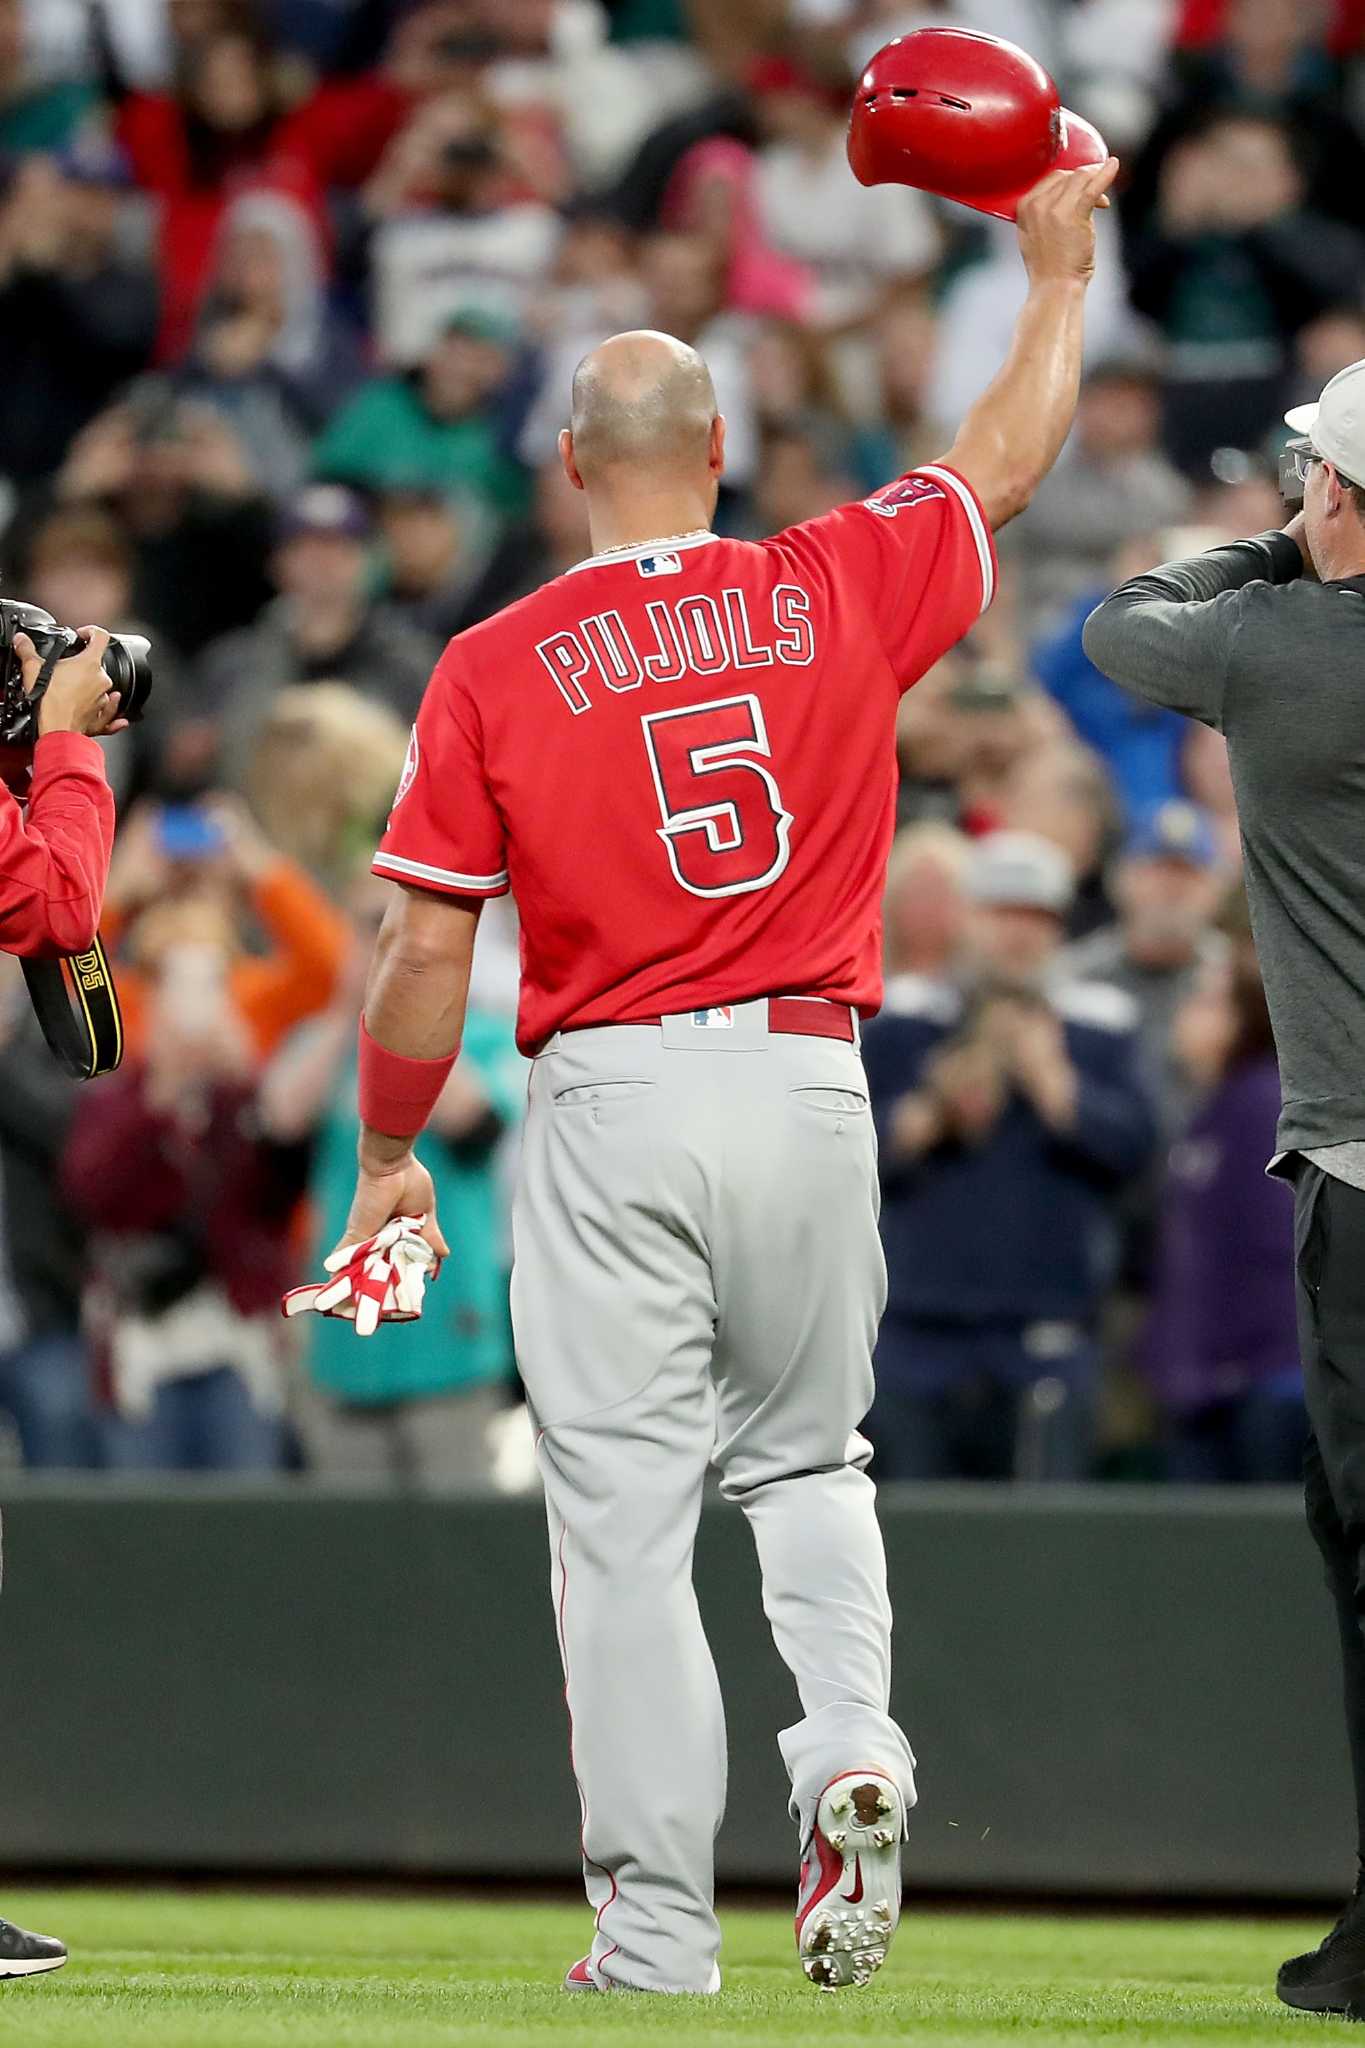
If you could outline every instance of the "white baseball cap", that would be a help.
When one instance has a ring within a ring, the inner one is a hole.
[[[1027,907],[1065,916],[1075,893],[1074,871],[1066,854],[1056,844],[1030,831],[996,830],[976,843],[967,867],[967,894],[977,904],[1001,907]]]
[[[1315,454],[1333,464],[1350,482],[1365,483],[1365,358],[1342,368],[1325,386],[1318,401],[1293,408],[1284,414],[1285,423],[1295,435],[1307,436]]]

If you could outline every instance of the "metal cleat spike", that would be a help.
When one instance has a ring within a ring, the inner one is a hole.
[[[881,1817],[889,1814],[893,1809],[893,1803],[883,1791],[878,1796],[876,1803],[876,1811]]]
[[[895,1838],[892,1830],[884,1828],[875,1831],[873,1838],[874,1845],[880,1849],[886,1849],[892,1846]]]
[[[829,1812],[836,1817],[840,1817],[848,1811],[850,1804],[848,1795],[840,1793],[829,1801]]]
[[[846,1844],[847,1836],[843,1830],[831,1834],[828,1838],[830,1846],[836,1853],[842,1854]]]
[[[886,1900],[876,1902],[873,1908],[873,1918],[881,1926],[889,1927],[892,1922],[892,1908]]]

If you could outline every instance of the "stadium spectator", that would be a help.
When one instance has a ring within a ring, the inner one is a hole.
[[[1037,751],[1067,739],[1065,722],[1047,697],[1008,668],[958,653],[936,666],[903,700],[898,721],[898,747],[902,773],[897,805],[903,824],[927,818],[957,824],[976,837],[1002,825],[1007,795],[1017,765]]]
[[[1144,537],[1120,547],[1103,582],[1098,579],[1076,597],[1058,625],[1031,650],[1032,671],[1067,718],[1078,739],[1102,757],[1128,820],[1179,796],[1182,786],[1181,757],[1186,735],[1185,722],[1159,708],[1142,705],[1096,670],[1085,654],[1081,634],[1087,616],[1116,583],[1163,560],[1162,543]]]
[[[952,827],[931,822],[904,828],[894,841],[888,866],[884,913],[888,1001],[892,1008],[905,1008],[917,984],[943,989],[947,1002],[956,1003],[950,992],[965,940],[968,910],[965,879],[971,843]]]
[[[1029,747],[1016,756],[1001,783],[999,821],[1010,828],[1040,835],[1060,847],[1068,859],[1074,880],[1067,921],[1068,936],[1077,940],[1110,921],[1112,910],[1106,887],[1107,863],[1118,836],[1119,818],[1114,793],[1099,756],[1083,745],[1063,741]]]
[[[11,482],[26,486],[49,476],[71,440],[150,359],[157,323],[157,283],[145,264],[136,263],[119,247],[117,177],[99,154],[71,158],[63,169],[53,157],[36,155],[0,167],[0,465]]]
[[[0,152],[56,152],[68,146],[97,106],[98,96],[93,80],[68,73],[49,74],[33,60],[23,0],[0,0]]]
[[[922,292],[898,292],[884,306],[878,318],[873,341],[872,389],[858,405],[859,427],[855,440],[855,457],[861,479],[870,490],[918,464],[934,459],[944,444],[944,431],[929,413],[929,392],[935,352],[936,322],[932,309]]]
[[[460,1058],[433,1116],[426,1155],[444,1225],[458,1246],[415,1329],[382,1328],[362,1345],[344,1323],[310,1316],[301,1427],[309,1466],[323,1475],[385,1479],[401,1484],[477,1488],[489,1478],[488,1426],[505,1403],[512,1366],[497,1166],[500,1143],[518,1124],[525,1095],[525,1064],[517,1052],[510,1017],[470,1007]],[[310,1187],[318,1245],[328,1247],[341,1236],[352,1194],[359,1121],[356,1105],[356,1023],[371,943],[391,887],[366,878],[352,894],[364,943],[332,1009],[300,1029],[278,1054],[263,1082],[262,1113],[266,1130],[278,1144],[312,1143]]]
[[[1105,983],[1123,990],[1134,1004],[1141,1075],[1167,1138],[1174,1135],[1191,1108],[1189,1071],[1173,1036],[1177,1016],[1199,982],[1223,960],[1226,945],[1212,927],[1223,889],[1217,846],[1211,823],[1193,804],[1174,799],[1135,822],[1112,873],[1109,886],[1119,919],[1071,947],[1064,958],[1067,969],[1080,981]]]
[[[217,250],[181,385],[230,421],[248,454],[255,475],[272,498],[284,499],[305,480],[310,468],[312,440],[323,423],[360,378],[359,354],[352,333],[329,311],[324,260],[318,225],[308,209],[286,194],[259,190],[234,199],[223,214]]]
[[[0,1048],[6,1081],[0,1093],[0,1412],[13,1426],[25,1466],[74,1469],[97,1463],[92,1368],[79,1330],[82,1237],[59,1198],[56,1173],[77,1089],[52,1060],[34,1021],[16,958],[0,955]]]
[[[1076,1478],[1089,1469],[1099,1367],[1095,1331],[1117,1249],[1116,1197],[1149,1158],[1153,1140],[1152,1111],[1138,1080],[1132,1006],[1122,991],[1064,981],[1058,960],[1074,880],[1062,850],[1033,834],[1002,831],[979,842],[966,875],[972,903],[969,974],[949,999],[939,984],[914,985],[865,1029],[864,1052],[879,1140],[889,1295],[877,1351],[877,1396],[866,1427],[884,1478]]]
[[[266,840],[239,799],[219,794],[194,807],[143,805],[124,826],[116,845],[105,903],[104,931],[111,948],[122,947],[119,982],[128,1052],[152,1058],[151,1041],[159,1027],[167,986],[192,993],[191,969],[232,1043],[232,1073],[268,1056],[295,1025],[328,1003],[347,955],[346,923],[305,873]],[[251,949],[253,923],[265,942],[262,950]]]
[[[1196,0],[1185,9],[1189,21],[1200,17],[1198,31],[1183,38],[1172,67],[1169,103],[1134,170],[1129,206],[1138,218],[1149,205],[1170,155],[1215,114],[1249,112],[1278,120],[1304,169],[1308,202],[1319,213],[1365,226],[1365,159],[1360,136],[1343,96],[1343,77],[1324,32],[1326,13],[1348,10],[1287,0]]]
[[[375,333],[382,362],[399,371],[422,365],[455,315],[476,310],[503,331],[521,326],[553,261],[560,229],[556,212],[536,200],[517,197],[496,115],[488,103],[453,94],[424,102],[395,140],[365,191],[365,205],[376,223],[371,250]]]
[[[834,424],[795,418],[773,424],[760,436],[760,460],[751,495],[751,526],[753,537],[760,538],[785,530],[789,526],[828,513],[857,495],[858,481],[851,473],[849,437]]]
[[[1203,1097],[1170,1153],[1151,1313],[1141,1354],[1161,1411],[1169,1477],[1190,1483],[1294,1483],[1301,1475],[1307,1432],[1292,1288],[1293,1222],[1290,1202],[1261,1168],[1274,1151],[1280,1092],[1270,1022],[1243,904],[1229,958],[1206,972],[1179,1012],[1173,1045]]]
[[[412,628],[442,646],[460,626],[472,590],[491,555],[487,525],[476,508],[433,482],[409,487],[396,486],[381,493],[376,504],[377,529],[381,538],[385,572],[384,594],[389,606]]]
[[[133,607],[186,658],[195,657],[211,640],[253,620],[270,595],[266,572],[272,529],[271,508],[252,474],[245,451],[231,427],[208,408],[183,398],[162,378],[137,381],[76,437],[62,462],[60,449],[53,448],[56,498],[65,505],[102,506],[118,520],[130,538],[135,556]]]
[[[239,19],[185,45],[171,90],[131,93],[118,110],[117,135],[128,154],[136,181],[157,200],[157,253],[162,292],[162,315],[158,349],[161,361],[175,361],[189,345],[226,207],[233,192],[248,182],[288,189],[313,206],[320,202],[311,167],[298,152],[281,152],[281,125],[286,105],[283,73],[266,37]]]
[[[1175,461],[1192,475],[1199,472],[1220,445],[1253,445],[1278,423],[1278,404],[1294,335],[1323,312],[1351,297],[1365,264],[1365,243],[1355,229],[1309,211],[1304,181],[1283,126],[1262,114],[1222,115],[1174,146],[1163,165],[1157,206],[1129,249],[1133,306],[1158,324],[1170,350],[1166,389],[1165,439]]]
[[[1008,529],[1003,548],[1017,568],[1027,608],[1026,629],[1030,634],[1056,624],[1064,608],[1084,595],[1095,603],[1115,552],[1125,544],[1175,523],[1186,514],[1190,489],[1160,450],[1161,405],[1159,379],[1142,364],[1118,361],[1096,366],[1085,379],[1072,433],[1062,456],[1021,518]]]
[[[271,568],[279,594],[254,625],[222,639],[206,650],[191,679],[196,712],[218,723],[220,776],[233,788],[242,788],[251,751],[277,692],[288,685],[344,679],[410,724],[440,648],[405,622],[394,610],[368,597],[371,524],[363,504],[353,493],[335,485],[312,485],[291,500],[280,526]]]
[[[504,521],[525,509],[525,474],[508,452],[514,423],[503,407],[519,337],[505,315],[466,305],[450,314],[420,365],[410,373],[368,380],[334,416],[315,447],[314,464],[317,476],[373,490],[394,487],[428,486],[462,490]]]
[[[408,729],[395,713],[346,684],[322,682],[285,687],[274,697],[251,750],[245,790],[254,814],[277,851],[299,864],[335,896],[339,895],[376,844],[400,778],[408,742]]]
[[[84,1316],[110,1396],[102,1445],[106,1462],[119,1467],[242,1471],[273,1469],[283,1454],[278,1298],[291,1276],[289,1229],[303,1183],[298,1159],[254,1134],[255,1081],[251,1042],[231,989],[223,944],[214,940],[206,918],[200,925],[185,921],[159,954],[142,1056],[80,1099],[65,1154],[63,1181],[67,1202],[91,1233]]]
[[[58,506],[21,538],[24,559],[19,582],[25,598],[47,609],[58,621],[99,621],[116,632],[151,636],[152,627],[137,614],[133,598],[134,554],[122,526],[100,507]],[[145,719],[103,743],[106,767],[121,813],[137,795],[157,781],[176,729],[177,667],[175,651],[163,635],[156,635],[155,686]]]
[[[921,195],[898,186],[850,186],[844,143],[852,81],[841,77],[833,85],[786,58],[769,58],[755,66],[748,81],[766,139],[759,153],[756,187],[758,225],[766,241],[778,252],[808,267],[812,282],[800,315],[820,327],[839,328],[870,316],[887,284],[923,277],[937,261],[941,242],[932,211]]]

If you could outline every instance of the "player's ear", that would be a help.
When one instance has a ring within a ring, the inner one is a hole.
[[[560,430],[558,438],[558,450],[565,473],[573,488],[582,491],[585,487],[574,457],[573,438],[571,430],[567,427]]]
[[[711,423],[708,464],[710,473],[717,478],[723,474],[725,466],[725,451],[726,423],[723,415],[717,414]]]

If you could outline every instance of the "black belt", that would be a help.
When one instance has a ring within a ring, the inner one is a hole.
[[[67,1073],[77,1079],[92,1079],[114,1071],[121,1062],[124,1044],[122,1019],[111,968],[98,934],[89,950],[65,959],[21,960],[30,999],[49,1048]]]

